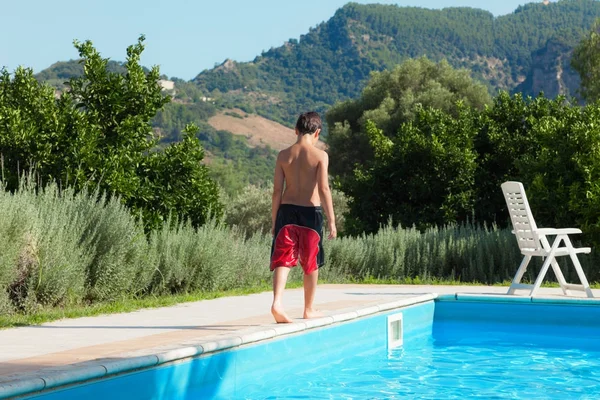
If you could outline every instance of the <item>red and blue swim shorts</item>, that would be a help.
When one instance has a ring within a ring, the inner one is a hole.
[[[305,274],[309,274],[324,265],[324,255],[322,241],[323,210],[318,206],[300,206],[289,204],[281,204],[277,213],[274,236],[271,251],[271,260],[270,267],[271,271],[279,267],[293,268],[300,262]]]

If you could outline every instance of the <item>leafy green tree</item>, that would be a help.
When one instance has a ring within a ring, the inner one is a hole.
[[[504,225],[509,221],[504,200],[498,189],[505,180],[516,180],[524,183],[538,222],[541,226],[589,226],[593,224],[588,217],[582,218],[586,211],[594,209],[589,197],[593,191],[593,180],[598,178],[595,171],[597,159],[594,155],[596,107],[592,105],[581,108],[568,102],[564,97],[549,99],[541,95],[535,98],[524,98],[519,94],[511,96],[504,92],[496,97],[493,105],[481,113],[476,122],[475,150],[478,155],[476,183],[475,221]],[[575,204],[587,204],[576,211]]]
[[[478,115],[474,128],[477,133],[474,140],[474,145],[478,158],[476,177],[476,198],[474,218],[476,222],[498,223],[503,226],[508,220],[504,198],[500,195],[499,188],[504,181],[523,179],[520,166],[524,165],[532,158],[536,158],[540,150],[540,144],[532,128],[540,118],[555,114],[563,100],[555,101],[548,99],[541,95],[535,98],[525,98],[520,94],[510,95],[506,92],[500,92],[494,99],[493,104]]]
[[[569,103],[565,97],[549,99],[541,95],[535,98],[501,92],[491,105],[480,111],[458,103],[455,115],[431,108],[418,110],[414,121],[404,123],[395,135],[389,137],[370,120],[365,123],[372,159],[363,164],[357,164],[353,175],[340,184],[350,200],[347,227],[351,233],[374,232],[391,218],[393,223],[422,228],[469,220],[481,224],[508,225],[508,215],[500,188],[502,181],[513,180],[523,182],[540,227],[581,227],[586,235],[583,239],[589,243],[600,244],[600,106],[597,102],[582,107]]]
[[[366,121],[372,121],[386,137],[393,137],[402,125],[413,120],[421,108],[433,108],[458,116],[457,101],[466,106],[481,109],[492,101],[485,86],[471,78],[469,71],[453,69],[446,61],[435,63],[424,57],[406,61],[392,70],[374,73],[359,98],[341,103],[331,108],[327,115],[327,122],[330,129],[328,140],[332,172],[343,179],[351,174],[355,164],[361,164],[369,161],[372,157],[366,125]]]
[[[138,63],[144,48],[142,35],[137,43],[127,48],[126,74],[110,71],[108,60],[102,58],[91,42],[75,42],[83,67],[83,76],[69,80],[70,89],[56,99],[53,89],[36,81],[30,69],[17,68],[13,77],[4,69],[0,77],[0,150],[3,162],[3,180],[9,191],[17,188],[20,175],[35,169],[40,184],[56,181],[79,190],[93,186],[110,195],[116,195],[137,214],[143,216],[148,228],[154,228],[170,214],[190,220],[195,226],[203,224],[210,213],[217,218],[222,214],[222,207],[218,201],[216,184],[208,177],[206,167],[202,165],[203,150],[198,140],[190,136],[197,132],[190,126],[181,143],[173,144],[160,153],[157,138],[153,135],[151,121],[157,113],[171,99],[161,93],[158,66],[147,72]]]
[[[223,213],[223,208],[219,201],[219,190],[217,184],[210,178],[208,169],[203,163],[204,151],[197,137],[198,128],[193,125],[188,125],[185,129],[182,141],[169,145],[163,152],[154,152],[149,155],[138,172],[142,182],[137,195],[131,199],[130,203],[133,209],[140,211],[147,226],[157,228],[163,225],[166,217],[170,214],[184,217],[188,219],[196,226],[203,225],[209,217],[220,217]]]
[[[139,63],[140,56],[144,48],[142,38],[136,44],[127,48],[126,74],[110,72],[107,68],[108,60],[101,57],[90,41],[75,44],[83,63],[84,76],[70,80],[69,96],[77,102],[77,106],[84,121],[85,129],[73,132],[82,139],[85,150],[78,154],[78,164],[71,163],[68,171],[78,185],[93,183],[100,184],[103,189],[111,193],[118,193],[127,202],[134,198],[140,186],[139,166],[144,163],[149,151],[156,147],[157,141],[151,134],[151,120],[162,107],[170,101],[169,97],[162,94],[158,81],[160,76],[158,67],[154,66],[147,75]]]
[[[72,148],[75,143],[68,143],[73,133],[84,124],[82,116],[76,111],[72,97],[68,95],[56,100],[53,88],[38,83],[34,77],[31,69],[18,67],[12,76],[5,68],[0,72],[0,152],[2,160],[2,180],[8,189],[13,190],[18,187],[20,175],[35,168],[43,184],[52,179],[60,180],[67,164],[72,161]]]
[[[595,103],[582,108],[568,104],[563,98],[552,100],[547,113],[534,121],[531,125],[531,134],[538,143],[538,151],[531,153],[517,161],[518,174],[525,183],[531,202],[541,226],[570,227],[580,227],[593,243],[600,245],[600,168],[600,107]]]
[[[371,121],[366,121],[365,126],[374,158],[365,165],[358,165],[353,175],[342,188],[350,198],[346,226],[350,233],[374,232],[391,219],[393,223],[409,227],[414,225],[422,229],[430,226],[465,221],[472,213],[474,198],[474,176],[476,168],[476,154],[473,149],[473,117],[469,108],[459,106],[456,117],[431,108],[418,110],[414,121],[403,124],[396,135],[390,138]]]
[[[592,28],[575,49],[572,58],[571,63],[574,69],[579,73],[581,80],[581,85],[580,92],[583,98],[590,102],[596,101],[600,99],[600,19],[597,19]]]

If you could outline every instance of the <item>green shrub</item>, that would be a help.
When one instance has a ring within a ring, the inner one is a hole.
[[[138,294],[146,288],[144,276],[149,275],[144,260],[147,244],[142,225],[134,218],[129,210],[115,197],[109,199],[94,192],[88,195],[74,196],[74,201],[78,201],[79,212],[82,216],[83,231],[81,233],[80,245],[92,252],[92,258],[87,268],[86,284],[88,300],[107,300],[125,296],[129,293]]]
[[[18,194],[14,195],[5,191],[0,192],[4,223],[0,227],[5,244],[3,254],[0,276],[9,277],[7,292],[13,306],[18,309],[29,309],[37,304],[54,305],[76,301],[84,296],[85,291],[86,267],[91,260],[91,251],[80,246],[81,232],[81,217],[74,202],[65,201],[60,197],[56,185],[52,185],[37,193],[30,187],[22,187]]]
[[[182,224],[172,227],[166,224],[163,229],[152,233],[149,239],[150,258],[155,260],[155,264],[151,267],[156,271],[149,290],[157,294],[186,292],[199,290],[204,291],[226,290],[234,288],[255,286],[269,278],[268,266],[270,239],[260,234],[255,235],[246,240],[239,230],[219,225],[214,220],[196,230],[187,224]]]
[[[226,201],[224,221],[231,226],[235,226],[242,230],[246,231],[249,236],[258,233],[270,234],[272,222],[271,217],[271,205],[272,187],[249,185],[243,189],[240,194]]]

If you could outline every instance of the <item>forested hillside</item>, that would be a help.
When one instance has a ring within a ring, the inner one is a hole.
[[[485,82],[493,93],[499,89],[514,90],[520,83],[522,89],[545,90],[544,86],[535,85],[526,81],[533,68],[544,69],[556,69],[555,60],[545,59],[550,65],[535,65],[535,54],[546,47],[549,40],[559,40],[565,48],[564,58],[568,59],[571,50],[600,14],[600,2],[593,0],[562,0],[548,5],[532,3],[519,7],[514,13],[496,18],[489,12],[468,8],[451,8],[437,10],[389,5],[362,5],[351,3],[338,10],[330,20],[317,26],[298,40],[291,39],[281,47],[273,48],[247,63],[239,63],[229,60],[214,69],[203,71],[193,81],[204,91],[229,102],[289,125],[298,110],[305,109],[325,110],[337,101],[357,96],[371,71],[386,69],[406,59],[424,55],[435,61],[445,58],[455,67],[469,68],[475,77]],[[577,82],[568,79],[564,84],[563,94],[575,95]],[[538,95],[532,91],[524,94]]]

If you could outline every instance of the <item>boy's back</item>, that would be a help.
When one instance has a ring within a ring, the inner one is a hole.
[[[285,184],[281,202],[283,204],[294,204],[304,206],[320,206],[321,202],[319,194],[318,173],[322,166],[327,154],[323,151],[318,149],[312,145],[304,143],[297,143],[279,153],[278,160],[283,172]]]

